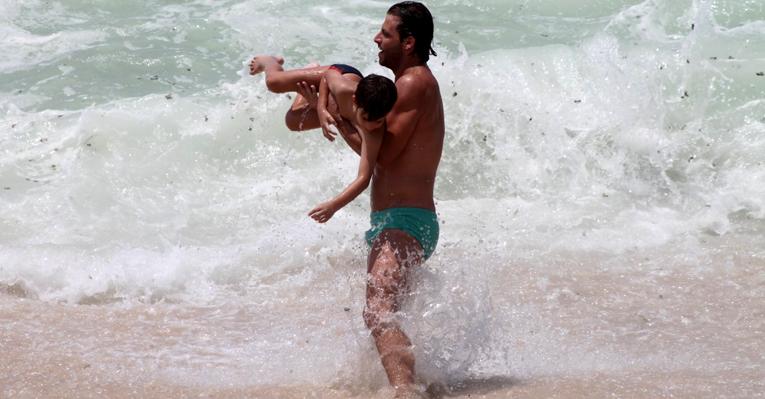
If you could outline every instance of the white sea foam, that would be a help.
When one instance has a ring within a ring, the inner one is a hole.
[[[4,27],[0,29],[0,52],[6,55],[0,63],[0,72],[5,73],[12,72],[32,66],[44,64],[57,59],[64,55],[92,47],[105,39],[106,35],[102,32],[90,31],[57,32],[49,35],[34,35],[23,30]]]
[[[699,363],[707,350],[728,347],[682,327],[704,322],[705,299],[695,292],[715,294],[713,283],[741,285],[749,265],[760,262],[765,213],[765,143],[760,71],[765,47],[746,42],[762,23],[738,19],[702,2],[603,2],[603,8],[550,2],[434,2],[439,56],[429,63],[439,81],[446,109],[447,137],[435,192],[443,231],[436,255],[416,274],[417,288],[400,316],[412,336],[424,376],[458,382],[478,373],[526,376],[639,369],[671,370]],[[392,74],[376,64],[373,40],[388,3],[357,1],[344,4],[202,1],[180,6],[123,10],[116,4],[93,13],[62,1],[46,12],[41,3],[0,2],[0,52],[0,158],[0,289],[43,301],[93,304],[102,307],[178,306],[183,312],[214,308],[206,315],[228,329],[215,342],[192,336],[165,353],[171,367],[154,369],[175,379],[192,378],[199,370],[182,362],[184,352],[224,365],[220,383],[243,384],[256,374],[262,383],[353,381],[351,388],[385,385],[360,315],[363,307],[368,197],[366,193],[322,226],[305,216],[311,207],[340,191],[356,172],[357,158],[340,143],[328,144],[318,132],[290,133],[282,120],[291,98],[266,92],[262,79],[243,72],[251,54],[284,54],[291,69],[311,61],[352,63],[367,73]],[[114,345],[114,352],[141,363],[145,342],[133,337]],[[748,316],[743,315],[713,331],[732,337]],[[726,367],[735,351],[707,359],[710,369]],[[698,297],[688,303],[663,301],[672,293]],[[53,24],[47,32],[32,24],[35,15]],[[756,298],[761,292],[746,286],[742,298]],[[656,351],[645,349],[642,339],[655,339]]]

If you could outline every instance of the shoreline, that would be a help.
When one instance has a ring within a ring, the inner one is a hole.
[[[99,336],[92,339],[122,340],[125,335],[144,334],[143,340],[161,351],[163,346],[181,338],[187,332],[177,325],[169,327],[162,321],[178,310],[170,307],[149,312],[144,308],[117,309],[87,305],[52,304],[0,294],[0,343],[3,349],[3,361],[0,365],[0,396],[10,398],[166,398],[325,398],[330,399],[353,398],[383,399],[392,397],[392,391],[379,381],[370,382],[329,381],[325,384],[308,383],[252,384],[243,379],[236,382],[215,381],[215,367],[189,359],[187,366],[199,376],[207,375],[206,381],[177,379],[162,371],[164,365],[148,356],[144,364],[112,352],[109,356],[95,354],[80,342],[89,340],[77,329],[95,322],[99,324],[94,330]],[[725,370],[632,370],[625,372],[519,377],[499,376],[469,380],[443,397],[496,399],[505,398],[559,398],[564,399],[617,397],[650,399],[661,398],[765,398],[765,383],[756,369],[740,370],[730,368]],[[147,315],[155,318],[145,325]],[[193,311],[180,317],[192,317]]]

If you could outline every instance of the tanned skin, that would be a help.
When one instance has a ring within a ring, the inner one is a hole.
[[[421,61],[415,53],[415,38],[407,37],[402,40],[396,28],[400,22],[400,17],[388,14],[374,40],[380,50],[379,63],[393,71],[399,99],[386,117],[386,129],[378,155],[371,184],[371,207],[374,212],[397,207],[413,207],[435,210],[433,195],[435,179],[442,152],[445,130],[443,105],[438,83],[426,63]],[[394,315],[399,309],[402,297],[408,292],[407,280],[411,270],[422,264],[424,252],[418,241],[402,230],[386,229],[374,241],[368,257],[368,274],[364,320],[372,335],[390,383],[396,391],[396,398],[420,397],[415,387],[414,357],[409,339],[395,320]],[[353,150],[360,154],[361,136],[345,129],[340,129],[341,135]]]
[[[270,91],[277,93],[294,91],[298,94],[285,119],[288,127],[292,130],[306,130],[322,127],[324,137],[333,142],[335,133],[329,129],[329,125],[334,125],[340,130],[359,138],[361,157],[357,176],[341,193],[327,201],[320,203],[309,212],[309,216],[319,223],[325,223],[340,209],[352,201],[368,187],[382,141],[385,119],[369,120],[367,112],[356,104],[355,92],[360,78],[352,73],[343,73],[332,68],[312,65],[305,68],[285,71],[282,66],[284,61],[282,57],[266,56],[255,56],[250,64],[250,72],[253,76],[262,72],[266,75],[266,85]]]

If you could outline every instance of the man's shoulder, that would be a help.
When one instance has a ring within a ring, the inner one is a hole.
[[[436,79],[427,67],[423,67],[410,71],[399,77],[396,81],[396,86],[399,94],[408,93],[413,95],[426,93],[429,89],[438,85]]]
[[[406,74],[397,79],[395,83],[398,89],[410,89],[424,87],[428,81],[424,77],[414,74]]]

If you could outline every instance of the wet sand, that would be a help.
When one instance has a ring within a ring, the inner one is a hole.
[[[125,370],[121,373],[107,373],[98,365],[92,364],[74,349],[67,353],[46,354],[33,350],[32,343],[21,334],[9,334],[6,328],[0,341],[4,349],[3,361],[0,365],[0,394],[5,398],[245,398],[279,399],[316,398],[338,399],[347,398],[383,399],[392,397],[391,390],[384,388],[375,390],[341,389],[324,386],[252,386],[244,385],[233,387],[217,386],[211,381],[180,385],[171,380],[141,376],[140,370]],[[765,389],[765,382],[757,370],[717,373],[701,373],[694,371],[679,371],[671,373],[650,373],[606,374],[531,378],[522,380],[506,377],[498,377],[466,381],[452,391],[435,397],[489,399],[520,398],[540,399],[545,398],[575,399],[580,398],[633,398],[637,399],[676,398],[761,398]],[[3,298],[6,306],[9,299]],[[61,327],[49,324],[50,328]]]
[[[458,383],[442,396],[449,398],[646,398],[765,398],[764,368],[765,284],[760,260],[735,259],[736,268],[727,273],[689,273],[681,266],[647,278],[644,271],[588,272],[580,267],[560,265],[554,272],[516,266],[514,275],[492,281],[505,295],[495,295],[495,310],[521,303],[534,307],[534,313],[542,320],[550,320],[550,329],[565,325],[566,337],[540,336],[534,332],[512,335],[525,327],[512,320],[501,328],[519,351],[529,352],[540,365],[526,376],[488,376]],[[343,377],[322,384],[302,381],[267,383],[258,378],[258,368],[227,360],[228,350],[247,338],[264,316],[242,304],[238,309],[166,304],[82,304],[50,303],[26,297],[22,289],[6,287],[0,298],[0,398],[359,398],[380,399],[393,397],[379,376],[374,382],[343,381]],[[593,345],[619,349],[618,367],[597,366],[597,360],[581,359],[596,366],[572,367],[570,359],[592,350]],[[227,322],[217,322],[214,316],[228,311]],[[535,345],[566,356],[537,352]],[[368,368],[379,367],[370,353]]]

